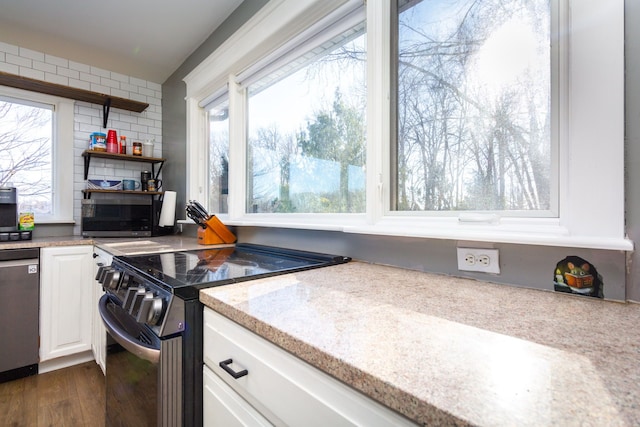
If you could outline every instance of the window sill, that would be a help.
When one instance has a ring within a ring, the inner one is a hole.
[[[525,220],[512,218],[505,219],[495,224],[460,223],[457,218],[427,218],[414,219],[403,217],[387,217],[374,224],[366,224],[364,215],[340,216],[341,221],[324,216],[319,218],[303,220],[306,216],[291,216],[285,215],[263,215],[257,216],[249,215],[233,220],[220,216],[221,220],[226,224],[232,226],[270,227],[313,230],[338,231],[355,234],[364,234],[384,236],[396,236],[432,239],[475,241],[480,242],[562,247],[628,251],[634,251],[633,241],[622,237],[607,237],[591,235],[572,235],[568,229],[559,225],[557,219],[529,219]]]

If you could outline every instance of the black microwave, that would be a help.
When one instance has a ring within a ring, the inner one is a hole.
[[[150,196],[138,198],[88,199],[82,199],[81,216],[81,229],[83,237],[140,237],[153,236],[155,227],[157,205]]]

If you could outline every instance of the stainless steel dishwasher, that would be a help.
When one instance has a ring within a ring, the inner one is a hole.
[[[38,373],[39,346],[39,248],[21,249],[6,249],[2,250],[0,245],[0,382],[4,382]]]

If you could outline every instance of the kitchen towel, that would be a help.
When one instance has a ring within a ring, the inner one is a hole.
[[[175,223],[176,191],[165,191],[158,226],[173,226]]]

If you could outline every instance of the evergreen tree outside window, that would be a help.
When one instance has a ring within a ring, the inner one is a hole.
[[[359,31],[349,37],[339,36],[340,43],[318,53],[298,59],[248,87],[247,213],[365,213],[365,183],[366,73],[365,36],[363,31]]]

